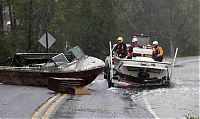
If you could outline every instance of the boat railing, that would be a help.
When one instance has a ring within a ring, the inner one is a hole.
[[[23,67],[19,67],[5,66],[0,66],[0,69],[9,70],[10,70],[14,69],[12,70],[17,69],[25,70],[34,69],[40,69],[42,68],[34,67],[28,67],[30,66]]]

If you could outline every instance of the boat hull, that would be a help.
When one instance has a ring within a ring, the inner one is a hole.
[[[48,84],[48,78],[54,77],[59,78],[76,78],[83,79],[82,87],[83,86],[87,85],[90,83],[102,72],[103,68],[94,68],[96,69],[91,69],[82,71],[72,72],[46,72],[32,71],[14,70],[6,70],[1,69],[0,72],[0,82],[4,84],[24,85],[44,86],[47,86]]]

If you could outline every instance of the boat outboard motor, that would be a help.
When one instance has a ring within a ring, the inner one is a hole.
[[[145,80],[149,79],[149,74],[148,73],[141,70],[138,74],[139,81],[142,82]]]

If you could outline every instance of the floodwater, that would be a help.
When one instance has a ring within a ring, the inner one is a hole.
[[[199,115],[199,94],[200,90],[199,88],[200,84],[199,71],[199,57],[193,57],[193,58],[185,60],[184,58],[178,60],[179,64],[179,66],[174,68],[173,75],[171,82],[171,87],[167,88],[160,88],[151,90],[147,90],[145,97],[148,101],[151,106],[158,117],[163,118],[183,118],[189,115],[196,117],[200,116]]]
[[[107,88],[107,83],[101,74],[93,83],[87,86],[93,90],[91,95],[77,96],[68,96],[61,106],[52,114],[52,118],[185,118],[189,115],[196,117],[200,116],[199,115],[199,79],[199,57],[192,57],[190,58],[179,58],[177,61],[178,67],[175,67],[173,71],[173,76],[171,82],[171,87],[138,88],[131,88],[127,89],[114,87],[110,88]]]

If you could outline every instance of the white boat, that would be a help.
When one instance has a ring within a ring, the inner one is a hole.
[[[124,82],[132,84],[154,84],[159,85],[168,84],[170,80],[169,75],[169,66],[172,64],[168,62],[163,62],[153,61],[155,60],[149,57],[145,57],[145,55],[149,55],[152,54],[152,50],[148,49],[143,49],[137,48],[139,49],[133,49],[133,53],[141,54],[141,56],[133,57],[132,59],[120,58],[114,56],[113,75],[112,83],[118,84],[121,82],[119,81]]]
[[[160,62],[156,61],[151,57],[146,57],[152,55],[153,51],[152,49],[137,48],[133,48],[133,53],[138,54],[138,56],[134,57],[131,59],[124,58],[120,58],[116,56],[111,55],[106,58],[105,65],[106,65],[108,70],[105,71],[104,79],[105,78],[106,78],[108,82],[108,87],[119,86],[132,86],[151,85],[169,85],[175,60],[177,53],[177,51],[176,51],[173,63],[164,61],[165,62]],[[111,47],[111,41],[110,44],[110,52],[112,52]]]

